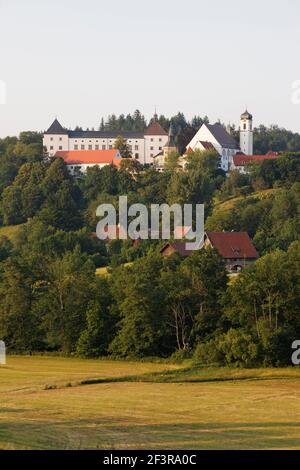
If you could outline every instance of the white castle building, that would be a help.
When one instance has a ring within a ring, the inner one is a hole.
[[[208,124],[204,123],[190,142],[187,147],[187,151],[214,149],[217,151],[221,158],[221,168],[225,171],[229,171],[232,165],[234,155],[241,152],[247,155],[253,155],[253,117],[247,110],[241,115],[240,122],[240,145],[236,140],[220,123],[212,124]]]
[[[166,151],[170,150],[170,142],[168,134],[159,123],[155,114],[151,124],[144,132],[104,131],[96,131],[68,130],[61,125],[56,118],[51,126],[44,134],[43,144],[51,158],[60,152],[113,150],[116,139],[120,135],[126,139],[133,156],[142,164],[146,164],[157,165],[161,158],[165,159]],[[238,153],[249,155],[253,155],[253,117],[247,110],[241,115],[240,122],[240,143],[237,142],[233,135],[224,128],[220,123],[212,124],[208,124],[204,123],[187,146],[187,153],[197,149],[202,150],[215,149],[220,156],[220,165],[223,170],[227,172],[233,167],[233,157]]]
[[[132,156],[138,160],[141,164],[153,164],[153,159],[157,154],[161,152],[168,141],[168,134],[157,121],[157,115],[155,115],[152,123],[145,132],[103,131],[73,131],[65,129],[56,118],[49,129],[44,133],[43,144],[50,156],[55,156],[57,152],[68,151],[103,150],[113,150],[116,137],[121,136],[126,139],[132,153]]]

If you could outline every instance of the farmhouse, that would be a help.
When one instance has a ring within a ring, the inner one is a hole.
[[[59,151],[55,153],[55,157],[59,157],[64,160],[69,170],[72,175],[76,174],[77,171],[86,172],[87,168],[97,166],[101,168],[105,166],[112,164],[119,168],[122,160],[119,150],[96,150],[92,151],[86,150],[84,151]]]
[[[218,251],[224,260],[226,265],[227,270],[231,273],[235,273],[240,272],[243,268],[257,260],[259,256],[247,232],[214,232],[206,231],[204,237],[203,248],[211,247]],[[161,253],[163,257],[168,257],[175,253],[177,253],[183,257],[189,256],[193,254],[193,251],[187,250],[185,242],[174,243],[169,242],[162,248]]]

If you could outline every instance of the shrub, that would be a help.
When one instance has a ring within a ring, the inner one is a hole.
[[[251,335],[246,333],[241,329],[230,329],[228,332],[206,342],[197,345],[194,355],[194,360],[198,363],[223,366],[227,365],[250,367],[256,364],[259,356],[259,346],[254,341]]]

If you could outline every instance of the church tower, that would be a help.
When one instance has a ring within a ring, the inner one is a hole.
[[[170,125],[168,137],[168,140],[166,144],[163,148],[164,159],[167,159],[168,155],[173,152],[177,152],[177,149],[175,141],[175,134],[174,129],[172,123]]]
[[[241,115],[240,126],[240,147],[242,152],[247,155],[253,155],[253,117],[247,110]]]

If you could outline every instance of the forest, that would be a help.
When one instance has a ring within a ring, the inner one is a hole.
[[[8,137],[0,141],[0,337],[4,339],[10,351],[19,353],[40,352],[74,354],[85,357],[103,356],[144,358],[148,357],[177,358],[193,357],[197,363],[242,366],[273,365],[277,366],[290,364],[292,342],[300,337],[300,165],[298,136],[276,128],[263,129],[256,134],[257,149],[283,150],[279,158],[252,165],[247,175],[233,172],[227,177],[220,168],[218,156],[210,151],[191,153],[185,172],[179,171],[173,161],[162,174],[127,158],[119,170],[112,166],[90,168],[84,175],[72,179],[62,159],[49,159],[43,150],[41,134],[25,131],[18,137]],[[188,258],[181,258],[178,254],[166,259],[159,254],[163,241],[144,241],[135,247],[131,241],[102,242],[93,236],[97,222],[96,209],[100,203],[109,202],[117,205],[119,195],[127,195],[129,203],[140,202],[148,206],[157,203],[205,203],[206,229],[248,231],[260,255],[259,260],[233,280],[229,277],[219,253],[210,249],[198,251]],[[100,267],[107,267],[106,275],[95,274]]]

